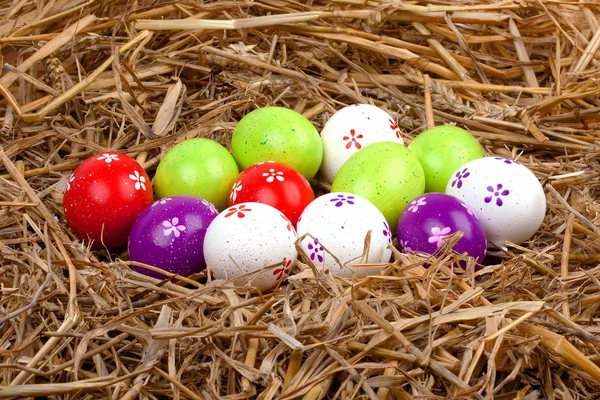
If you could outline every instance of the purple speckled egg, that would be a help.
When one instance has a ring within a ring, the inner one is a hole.
[[[168,272],[177,274],[186,277],[202,271],[206,267],[205,262],[203,248],[206,231],[211,223],[219,213],[215,206],[203,198],[193,196],[183,195],[164,198],[156,201],[140,214],[132,228],[129,239],[129,256],[131,260],[154,266]],[[158,279],[165,279],[165,275],[140,267],[133,267],[136,271]]]
[[[441,193],[428,193],[414,199],[403,211],[399,219],[397,231],[398,242],[402,251],[407,252],[420,252],[432,254],[447,240],[448,236],[460,231],[464,234],[452,249],[460,254],[466,253],[476,259],[477,263],[481,264],[485,258],[487,243],[485,231],[474,211],[463,202],[455,197]]]

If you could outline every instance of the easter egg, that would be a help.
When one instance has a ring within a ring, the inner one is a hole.
[[[485,259],[487,244],[485,231],[476,214],[467,204],[452,196],[442,193],[428,193],[413,200],[404,210],[400,216],[397,231],[398,242],[402,250],[406,252],[413,251],[434,254],[443,243],[448,240],[448,236],[462,231],[462,236],[453,247],[454,251],[460,254],[466,254],[476,259],[477,263],[481,264]]]
[[[333,182],[334,178],[341,167],[352,155],[366,145],[383,141],[389,141],[404,144],[403,137],[398,125],[390,115],[380,108],[369,104],[355,104],[341,109],[331,116],[326,123],[321,133],[321,139],[323,143],[323,161],[321,167],[322,174],[329,183]]]
[[[339,192],[349,192],[363,197],[372,203],[382,212],[391,228],[395,231],[400,214],[409,201],[424,193],[425,181],[423,170],[416,157],[404,146],[398,143],[390,142],[378,142],[366,146],[349,158],[340,169],[332,184],[332,191]]]
[[[152,188],[149,177],[139,163],[124,153],[110,151],[91,156],[77,167],[69,179],[63,198],[63,203],[65,219],[72,230],[80,239],[92,241],[93,247],[102,248],[113,248],[123,246],[127,243],[128,236],[135,221],[145,208],[152,204],[153,198]]]
[[[385,268],[384,264],[389,262],[392,253],[388,246],[392,241],[392,235],[385,217],[377,208],[367,200],[357,195],[345,192],[333,192],[319,197],[306,207],[298,223],[298,237],[302,238],[301,247],[307,256],[315,266],[324,266],[333,274],[345,277],[362,277],[379,273]],[[371,234],[367,247],[369,252],[365,252],[365,243],[369,230]],[[376,264],[371,266],[359,264]]]
[[[281,107],[272,106],[257,109],[244,116],[237,125],[233,133],[231,143],[232,153],[240,168],[244,169],[259,162],[271,160],[289,165],[299,172],[307,179],[312,179],[318,171],[323,157],[323,149],[320,137],[316,129],[310,121],[301,114],[293,110]]]
[[[463,165],[472,160],[484,157],[483,151],[480,145],[474,137],[467,131],[455,126],[445,125],[435,127],[427,130],[416,136],[408,147],[419,160],[424,170],[426,183],[425,192],[444,192],[448,181],[454,172]]]
[[[286,164],[270,161],[266,161],[252,165],[241,173],[232,187],[229,198],[229,206],[247,202],[257,202],[270,205],[282,212],[295,226],[300,215],[307,205],[316,198],[309,183],[304,176]]]
[[[154,266],[168,272],[186,277],[202,271],[205,267],[203,248],[204,238],[209,225],[216,218],[219,213],[215,206],[206,200],[198,197],[185,195],[181,196],[167,197],[156,201],[137,218],[130,234],[128,247],[130,260]],[[133,266],[139,272],[160,279],[165,279],[166,275],[141,267]]]
[[[489,242],[502,247],[506,241],[518,244],[530,239],[540,227],[544,219],[546,207],[546,199],[542,186],[534,174],[525,166],[515,161],[500,157],[486,157],[470,161],[456,170],[447,185],[446,193],[461,199],[476,213],[484,228]]]
[[[201,197],[213,204],[220,210],[226,208],[231,187],[239,174],[239,170],[233,157],[222,145],[209,139],[201,138],[196,138],[183,141],[172,148],[165,154],[158,166],[155,177],[155,188],[158,198],[180,195],[191,195]]]
[[[270,205],[255,202],[239,203],[228,208],[217,216],[207,230],[204,243],[204,255],[208,267],[216,279],[233,280],[234,286],[242,286],[247,285],[262,291],[267,291],[277,286],[289,273],[293,263],[297,257],[297,251],[295,245],[297,239],[296,232],[291,223],[282,213]]]

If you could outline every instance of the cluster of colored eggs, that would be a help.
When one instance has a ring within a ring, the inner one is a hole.
[[[484,156],[481,146],[467,131],[453,126],[440,126],[421,133],[406,147],[398,125],[384,110],[371,105],[357,104],[340,109],[326,123],[320,135],[310,121],[295,111],[280,107],[265,107],[247,114],[237,125],[232,138],[232,151],[209,139],[190,139],[175,145],[161,160],[152,185],[148,176],[137,162],[123,153],[109,152],[96,155],[83,162],[69,179],[64,197],[65,216],[74,233],[81,238],[93,241],[94,246],[112,248],[128,244],[129,256],[138,271],[159,278],[165,277],[144,264],[186,277],[207,268],[216,279],[232,279],[237,286],[249,283],[260,290],[267,290],[275,286],[287,276],[300,251],[316,266],[324,266],[331,272],[345,277],[370,275],[380,272],[390,260],[392,237],[395,232],[401,251],[433,254],[456,232],[462,235],[453,248],[457,253],[465,253],[481,264],[485,258],[488,242],[501,247],[507,242],[520,243],[532,237],[539,228],[545,215],[545,195],[535,175],[523,165],[505,158]],[[319,171],[332,186],[332,192],[316,198],[309,182]],[[158,200],[154,201],[153,185]]]

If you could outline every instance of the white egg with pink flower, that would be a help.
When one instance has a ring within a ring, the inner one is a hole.
[[[337,173],[344,163],[355,153],[367,145],[378,142],[389,141],[404,145],[403,135],[396,121],[386,112],[381,108],[368,104],[354,104],[340,109],[328,119],[321,133],[321,138],[323,145],[323,158],[321,166],[321,173],[328,182],[332,183]]]
[[[300,245],[308,259],[317,267],[323,266],[334,274],[345,277],[363,277],[376,274],[383,270],[391,257],[390,245],[392,241],[392,234],[384,216],[371,202],[357,195],[344,192],[334,192],[319,197],[309,204],[303,212],[297,224],[298,236],[301,240]]]

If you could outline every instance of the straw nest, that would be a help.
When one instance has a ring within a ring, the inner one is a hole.
[[[302,399],[515,398],[594,398],[600,389],[600,333],[597,325],[600,303],[598,168],[599,63],[595,56],[600,45],[600,8],[595,1],[508,0],[488,1],[273,0],[180,2],[55,0],[37,1],[0,1],[0,44],[2,51],[0,161],[0,291],[1,398],[49,397],[54,398]],[[547,193],[547,216],[539,233],[529,241],[489,258],[487,268],[460,274],[448,268],[456,254],[441,253],[424,270],[422,260],[396,252],[385,273],[358,281],[340,279],[299,261],[295,266],[296,274],[274,292],[262,293],[201,277],[158,281],[132,272],[125,248],[113,253],[89,249],[68,230],[62,211],[62,193],[72,170],[86,157],[111,148],[134,156],[152,176],[164,152],[186,138],[209,137],[227,145],[236,122],[256,107],[278,105],[293,108],[311,119],[319,130],[334,111],[353,102],[371,103],[390,111],[403,129],[408,141],[429,126],[452,123],[469,129],[488,153],[517,158],[536,173]]]

